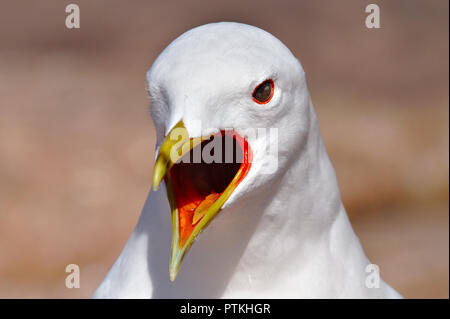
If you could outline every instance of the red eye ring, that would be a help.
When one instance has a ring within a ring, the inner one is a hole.
[[[258,85],[254,90],[252,94],[253,99],[256,103],[261,104],[266,104],[272,99],[274,92],[274,81],[271,79],[267,79]],[[268,96],[267,93],[267,87],[270,87],[270,93]]]

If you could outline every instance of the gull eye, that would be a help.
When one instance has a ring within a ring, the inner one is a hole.
[[[268,103],[271,99],[273,95],[274,88],[274,84],[273,80],[269,79],[263,82],[257,86],[253,92],[252,96],[254,101],[259,104],[264,104]]]

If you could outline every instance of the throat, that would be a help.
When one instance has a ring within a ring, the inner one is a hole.
[[[247,173],[250,167],[249,156],[249,148],[247,142],[231,131],[222,131],[208,140],[202,142],[181,158],[170,170],[166,182],[173,196],[171,206],[178,211],[179,246],[183,247],[188,241],[198,224],[208,212],[220,210],[221,206]]]
[[[220,197],[235,175],[239,168],[240,164],[217,164],[213,163],[209,164],[199,163],[181,163],[174,166],[171,170],[170,174],[172,179],[171,183],[174,195],[175,203],[179,213],[180,241],[180,246],[184,245],[197,224],[209,209]]]

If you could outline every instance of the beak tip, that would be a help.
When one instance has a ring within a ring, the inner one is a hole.
[[[170,263],[169,266],[169,277],[171,282],[174,282],[179,272],[180,268],[180,261],[182,261],[178,258],[172,258]]]
[[[177,276],[178,272],[176,271],[170,270],[169,275],[170,281],[173,282],[174,282]]]
[[[157,191],[162,180],[164,175],[159,171],[155,170],[153,175],[152,182],[152,187],[154,191]]]
[[[165,162],[162,156],[159,156],[156,163],[153,171],[152,182],[152,187],[155,192],[158,188],[160,184],[166,173],[167,167],[167,162]]]

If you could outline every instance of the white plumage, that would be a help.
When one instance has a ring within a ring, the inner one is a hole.
[[[163,51],[147,74],[149,91],[151,98],[151,113],[157,132],[157,152],[166,135],[181,119],[192,138],[207,135],[214,131],[208,128],[233,128],[244,137],[250,128],[278,128],[278,154],[277,169],[271,173],[263,172],[274,158],[269,158],[263,142],[257,138],[251,144],[254,160],[249,172],[224,204],[222,210],[198,238],[186,256],[176,281],[170,282],[168,274],[172,234],[169,204],[164,186],[150,192],[137,226],[119,257],[94,296],[100,298],[217,298],[380,298],[401,297],[381,279],[379,288],[367,288],[365,267],[370,264],[353,230],[341,201],[335,174],[322,141],[316,116],[310,98],[302,65],[278,39],[258,28],[238,23],[214,23],[192,29],[175,40]],[[275,84],[273,98],[265,105],[256,104],[252,99],[252,90],[265,79],[272,79]],[[201,129],[197,124],[201,120]]]

